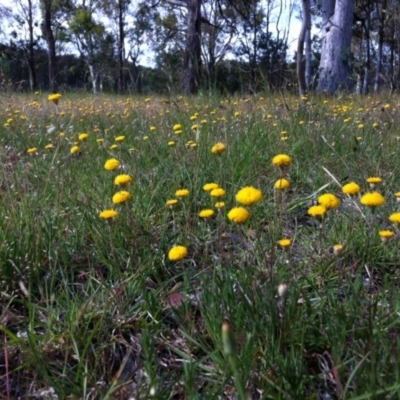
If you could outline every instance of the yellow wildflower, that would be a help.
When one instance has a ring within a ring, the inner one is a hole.
[[[81,133],[78,138],[78,139],[82,141],[87,140],[89,135],[86,133]]]
[[[132,177],[129,175],[125,174],[121,174],[121,175],[116,176],[114,181],[115,185],[120,186],[124,186],[128,184],[132,181]]]
[[[112,202],[115,204],[120,204],[126,202],[131,199],[131,195],[129,192],[125,191],[120,191],[116,193],[115,193],[112,198]]]
[[[274,186],[276,188],[274,189],[283,190],[290,188],[290,182],[286,179],[282,178],[282,179],[277,180]]]
[[[104,166],[105,169],[111,171],[115,170],[116,169],[120,166],[120,162],[116,159],[111,159],[107,160]]]
[[[241,204],[248,206],[255,204],[262,200],[263,196],[261,191],[251,186],[247,186],[238,191],[236,195],[236,201],[240,203]]]
[[[73,146],[70,150],[71,155],[72,154],[75,154],[79,152],[80,150],[81,149],[77,146]]]
[[[368,192],[361,197],[360,201],[362,205],[367,206],[374,208],[374,207],[383,205],[386,201],[384,197],[378,192]]]
[[[214,208],[220,209],[224,207],[225,207],[225,202],[224,202],[218,201],[220,202],[216,202],[214,206],[216,207]]]
[[[213,197],[220,198],[218,197],[223,197],[226,193],[226,191],[224,189],[220,188],[216,188],[210,191],[210,195]]]
[[[171,199],[166,201],[166,205],[172,207],[178,204],[178,200],[176,199]]]
[[[210,209],[205,209],[199,212],[199,217],[206,219],[208,219],[214,216],[215,213],[214,210]]]
[[[179,261],[183,259],[188,255],[188,251],[186,247],[182,246],[174,246],[169,250],[168,257],[170,261]]]
[[[28,154],[33,154],[37,153],[37,148],[35,147],[33,148],[29,148],[27,151]]]
[[[116,217],[119,214],[114,210],[104,210],[99,214],[100,218],[107,220],[110,220]]]
[[[395,233],[393,231],[389,230],[381,230],[380,232],[379,230],[379,235],[383,243],[385,243],[395,235]]]
[[[308,210],[308,214],[313,217],[319,219],[323,218],[327,211],[325,207],[322,205],[313,205],[315,206],[311,206]]]
[[[273,156],[272,163],[273,165],[279,167],[285,167],[289,166],[292,162],[292,161],[291,157],[285,154],[279,154],[274,157]]]
[[[214,154],[221,154],[226,151],[226,145],[220,142],[219,142],[212,147],[211,152]]]
[[[182,198],[187,197],[189,194],[190,193],[188,189],[180,189],[175,192],[175,196]]]
[[[119,137],[118,135],[115,139],[116,142],[121,142],[125,140],[125,136],[121,135]]]
[[[206,191],[210,192],[214,189],[218,188],[219,185],[215,183],[208,183],[203,186],[203,190]]]
[[[358,184],[354,182],[350,182],[342,187],[342,192],[350,196],[354,196],[358,194],[360,192],[361,188]]]
[[[277,242],[279,246],[283,247],[281,248],[286,248],[290,247],[292,243],[291,239],[284,238],[286,239],[282,239]]]
[[[394,213],[389,216],[389,220],[394,223],[398,225],[400,225],[400,212],[396,212],[398,213]]]
[[[228,218],[232,221],[236,223],[244,223],[249,219],[250,215],[249,211],[242,207],[235,207],[230,210],[228,214]]]
[[[340,202],[339,197],[338,199],[336,195],[330,193],[326,193],[318,197],[318,203],[323,206],[328,210],[337,208],[340,206]]]

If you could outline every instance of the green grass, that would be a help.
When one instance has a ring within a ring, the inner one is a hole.
[[[400,399],[400,368],[398,357],[400,322],[400,231],[387,219],[400,208],[393,193],[400,191],[398,116],[400,99],[343,97],[299,99],[268,96],[264,99],[170,98],[85,97],[65,94],[57,107],[46,101],[45,95],[0,97],[0,342],[0,392],[5,399],[33,397],[68,399],[186,398],[191,399],[243,398],[256,399]],[[384,181],[377,187],[387,202],[373,212],[342,193],[341,186],[355,180],[362,188],[362,194],[369,190],[366,178],[379,175]],[[249,184],[263,191],[263,201],[249,207],[252,217],[244,224],[234,224],[225,216],[236,204],[235,193]],[[322,226],[306,213],[320,194],[330,192],[341,198],[341,206],[328,212]],[[215,200],[201,188],[211,181],[226,189],[225,206],[210,220],[200,220],[198,212],[214,206]],[[134,177],[127,189],[133,197],[124,205],[113,205],[111,199],[119,189],[112,183],[119,172]],[[188,256],[176,263],[168,260],[168,251],[176,244],[188,247]],[[271,165],[273,156],[282,153],[292,156],[293,163],[283,171]],[[284,174],[292,186],[279,202],[273,185]],[[172,209],[165,204],[182,187],[191,192]],[[117,172],[104,170],[104,162],[115,157],[122,163]],[[105,209],[116,209],[119,215],[109,223],[98,216]],[[384,245],[377,232],[391,228],[395,236]],[[293,240],[289,252],[279,247],[276,242],[284,237]],[[217,141],[228,146],[220,156],[210,153]],[[172,127],[179,122],[183,127],[183,135],[174,135]],[[116,136],[126,136],[116,149],[110,149]],[[286,283],[288,292],[279,297],[278,286]],[[69,152],[76,141],[81,150],[74,155]],[[334,254],[334,244],[344,245],[341,253]],[[90,137],[79,143],[78,135],[84,132]],[[281,131],[287,131],[288,140],[281,141]],[[198,147],[186,145],[192,139]],[[189,120],[197,112],[197,121]],[[26,150],[37,147],[31,155]]]

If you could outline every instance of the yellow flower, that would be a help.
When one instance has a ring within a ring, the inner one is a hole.
[[[211,152],[214,154],[221,154],[226,151],[226,145],[220,142],[219,142],[212,147]]]
[[[175,146],[175,141],[169,141],[168,144],[168,146]]]
[[[276,188],[274,189],[283,190],[290,188],[290,182],[286,179],[282,178],[282,179],[277,180],[274,186]]]
[[[125,136],[124,136],[120,135],[122,136],[117,136],[115,139],[116,142],[121,142],[125,140]]]
[[[51,144],[47,144],[45,147],[45,149],[51,149],[55,146],[54,145],[50,143]]]
[[[244,223],[249,219],[250,215],[249,211],[242,207],[234,207],[229,211],[228,216],[229,220],[230,220],[236,223]]]
[[[214,189],[218,188],[219,185],[215,183],[208,183],[203,186],[203,190],[206,191],[210,192]]]
[[[395,198],[396,196],[396,201],[400,202],[400,192],[396,192],[395,194],[394,192]]]
[[[100,138],[95,141],[98,143],[103,143],[104,141],[104,139],[102,138]]]
[[[364,124],[360,123],[359,125],[358,123],[358,129],[363,129],[364,128]]]
[[[169,250],[168,257],[170,261],[179,261],[183,259],[188,255],[188,251],[186,247],[182,246],[174,246]]]
[[[384,204],[386,202],[384,197],[378,192],[368,192],[361,197],[360,201],[362,205],[372,207],[380,206]]]
[[[108,159],[104,165],[104,168],[109,171],[112,171],[116,169],[120,166],[120,162],[116,159]]]
[[[216,207],[214,208],[220,209],[224,207],[225,207],[225,202],[223,202],[219,201],[221,202],[216,202],[214,206]]]
[[[355,196],[356,195],[360,192],[361,188],[358,184],[354,182],[350,182],[342,187],[342,191],[343,193],[351,196]]]
[[[112,198],[112,202],[115,204],[118,204],[126,202],[131,199],[131,195],[129,192],[125,191],[120,191],[116,193],[115,193]]]
[[[174,132],[178,131],[181,131],[182,129],[182,125],[180,124],[176,124],[173,126],[173,130]]]
[[[114,144],[110,146],[110,149],[114,150],[118,148],[118,145],[116,144]]]
[[[99,214],[100,218],[107,220],[109,220],[114,218],[119,214],[114,210],[104,210]]]
[[[292,161],[291,157],[285,154],[279,154],[274,157],[273,156],[272,163],[273,165],[279,167],[285,167],[289,166],[292,162]]]
[[[77,146],[73,146],[70,150],[70,153],[73,154],[78,153],[80,150],[81,149]]]
[[[218,197],[223,197],[226,193],[226,191],[224,189],[220,188],[216,188],[210,191],[210,195],[213,197],[220,198]]]
[[[48,101],[51,101],[55,103],[56,104],[58,104],[58,102],[62,97],[62,95],[58,93],[54,93],[56,94],[52,94],[48,96]]]
[[[187,189],[180,189],[175,192],[175,196],[182,198],[187,197],[189,194],[189,190]]]
[[[284,238],[286,239],[282,239],[277,242],[279,246],[283,247],[281,248],[286,248],[290,247],[292,243],[291,239]]]
[[[150,131],[155,131],[157,128],[154,126],[150,126]]]
[[[344,247],[342,244],[335,244],[333,247],[333,251],[336,256],[338,255],[343,251]]]
[[[370,177],[367,179],[367,183],[369,183],[370,187],[373,188],[377,185],[381,183],[382,182],[382,178],[378,177]]]
[[[171,199],[166,201],[166,205],[172,207],[178,204],[178,200],[176,199]]]
[[[383,243],[387,242],[388,240],[392,238],[395,234],[393,231],[389,230],[381,230],[380,232],[379,230],[379,235]]]
[[[177,135],[180,135],[184,132],[181,130],[177,130],[173,132]]]
[[[86,133],[81,133],[78,138],[79,140],[83,141],[87,139],[89,135]]]
[[[322,205],[313,205],[315,206],[311,206],[308,210],[308,214],[313,217],[319,219],[323,218],[327,211],[325,207]]]
[[[394,223],[398,225],[400,225],[400,212],[396,212],[398,213],[394,213],[389,216],[389,220]]]
[[[327,193],[318,197],[318,203],[323,206],[328,210],[338,208],[340,205],[340,201],[335,194]]]
[[[33,148],[29,148],[27,151],[28,154],[35,154],[37,152],[37,148],[35,147]]]
[[[206,219],[208,219],[214,216],[215,213],[214,210],[210,209],[205,209],[199,212],[199,217]]]
[[[261,191],[251,186],[247,186],[238,191],[236,195],[236,201],[244,205],[249,206],[257,203],[261,200],[263,196]]]
[[[116,176],[114,181],[115,185],[120,186],[124,186],[128,184],[132,181],[132,177],[129,175],[125,174],[121,174],[121,175]]]

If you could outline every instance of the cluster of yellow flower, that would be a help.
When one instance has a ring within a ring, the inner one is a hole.
[[[131,198],[131,194],[126,190],[122,190],[115,193],[112,198],[112,203],[116,205],[121,204],[128,202]],[[114,182],[116,186],[124,187],[128,185],[132,181],[132,177],[127,174],[120,174],[115,177]],[[109,171],[114,171],[118,169],[121,164],[119,160],[113,158],[106,161],[104,165],[104,168]],[[112,209],[107,209],[99,213],[100,218],[107,220],[113,220],[118,214],[118,212]]]

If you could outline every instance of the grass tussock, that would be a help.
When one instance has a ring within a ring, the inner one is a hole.
[[[346,399],[399,398],[400,367],[397,355],[400,326],[400,230],[399,99],[344,97],[336,98],[249,97],[245,98],[144,98],[64,95],[54,102],[40,94],[0,98],[0,340],[0,391],[2,398],[85,399],[220,399]]]

